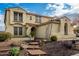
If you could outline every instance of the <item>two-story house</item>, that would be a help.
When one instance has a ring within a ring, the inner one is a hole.
[[[11,33],[13,37],[25,37],[26,35],[30,36],[30,32],[33,27],[36,29],[36,36],[34,37],[38,38],[49,39],[52,35],[56,35],[59,39],[64,38],[68,38],[75,37],[73,30],[73,28],[71,24],[71,22],[68,18],[64,16],[59,18],[57,17],[44,16],[32,13],[29,13],[25,10],[19,7],[14,7],[16,8],[9,8],[5,10],[5,26],[6,26],[5,30],[6,32],[10,32]]]

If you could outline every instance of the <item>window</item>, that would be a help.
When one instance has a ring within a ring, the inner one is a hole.
[[[68,24],[66,22],[64,25],[64,35],[68,35]]]
[[[18,21],[22,22],[23,18],[23,14],[24,13],[14,12],[14,21]]]
[[[41,23],[41,16],[36,16],[36,23]]]
[[[22,27],[19,27],[19,35],[22,35]]]
[[[23,14],[21,13],[19,13],[19,21],[22,21],[23,19]]]
[[[16,27],[14,27],[14,35],[18,35],[18,28]]]
[[[30,20],[32,20],[32,16],[30,16]]]
[[[18,19],[18,13],[16,12],[14,12],[14,21],[17,21]]]
[[[22,35],[22,27],[14,27],[14,35]]]

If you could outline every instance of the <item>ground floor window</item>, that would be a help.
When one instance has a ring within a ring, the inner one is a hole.
[[[14,27],[14,35],[22,35],[22,29],[23,31],[22,27]]]
[[[66,22],[64,25],[64,35],[68,35],[68,24]]]

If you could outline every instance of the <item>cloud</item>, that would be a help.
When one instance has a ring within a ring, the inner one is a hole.
[[[4,15],[2,14],[0,14],[0,23],[3,23],[4,21]]]
[[[49,16],[58,16],[63,15],[69,13],[79,13],[79,7],[78,3],[49,3],[48,5],[47,3],[46,12]],[[50,11],[52,12],[49,12]]]
[[[4,19],[4,15],[0,14],[0,31],[4,31],[5,30]]]

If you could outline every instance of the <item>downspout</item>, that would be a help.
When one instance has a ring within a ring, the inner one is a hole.
[[[51,33],[52,29],[52,22],[50,25],[49,23],[46,29],[46,39],[49,40],[50,40]]]
[[[51,22],[50,27],[49,39],[50,40],[52,29],[52,24]]]
[[[46,36],[45,38],[48,40],[48,35],[49,23],[46,29],[46,34],[45,32]]]
[[[5,10],[4,22],[5,26],[6,24],[6,18],[7,10]],[[6,30],[6,25],[5,27],[5,32]]]

